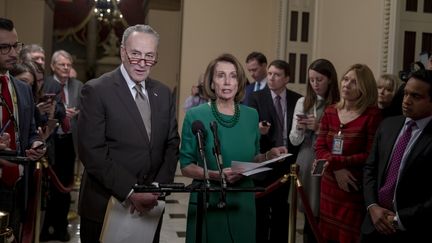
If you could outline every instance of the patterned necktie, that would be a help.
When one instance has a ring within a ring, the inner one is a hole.
[[[61,126],[61,127],[63,131],[65,134],[69,133],[71,127],[70,120],[66,115],[62,121]],[[65,85],[66,84],[60,84],[61,86],[61,91],[60,93],[63,104],[67,107],[66,102],[66,96],[64,91]]]
[[[398,176],[400,166],[403,155],[406,149],[407,145],[410,140],[413,128],[416,126],[416,123],[412,120],[407,123],[407,128],[402,134],[397,142],[391,157],[384,185],[380,188],[379,193],[379,203],[381,206],[391,210],[393,210],[393,203],[392,203],[394,195],[395,187]]]
[[[135,97],[135,101],[139,110],[140,113],[146,129],[149,140],[150,140],[151,136],[151,110],[149,102],[146,96],[143,94],[142,89],[142,85],[138,82],[134,87],[134,88],[137,92]]]
[[[10,92],[8,86],[8,77],[4,75],[5,76],[0,76],[1,86],[1,93],[3,98],[2,103],[2,127],[3,127],[8,124],[8,126],[5,131],[6,132],[10,135],[10,147],[12,150],[16,150],[15,130],[13,113],[14,115],[14,109]]]
[[[277,95],[275,98],[274,104],[275,102],[275,107],[280,124],[283,125],[284,121],[284,118],[282,109],[281,100],[281,96]]]

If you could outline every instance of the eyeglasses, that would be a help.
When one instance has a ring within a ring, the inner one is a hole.
[[[55,63],[56,66],[63,68],[71,68],[72,66],[72,64],[68,63]]]
[[[133,65],[140,64],[142,60],[143,62],[144,60],[144,65],[147,66],[151,67],[157,64],[157,55],[155,54],[146,53],[144,56],[144,58],[141,58],[141,54],[136,53],[132,53],[130,57],[127,51],[125,51],[127,57],[130,64]]]
[[[4,55],[8,54],[11,50],[13,47],[16,53],[17,53],[21,51],[24,45],[25,44],[21,42],[17,42],[11,45],[9,44],[0,44],[0,52],[3,56]]]

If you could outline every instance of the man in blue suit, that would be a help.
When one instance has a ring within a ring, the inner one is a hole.
[[[44,143],[37,135],[34,119],[34,102],[31,87],[25,83],[16,79],[9,74],[9,72],[17,62],[17,58],[19,51],[23,48],[23,43],[18,42],[18,36],[12,21],[4,18],[0,18],[0,73],[1,99],[0,116],[1,128],[9,124],[6,130],[6,134],[2,134],[0,141],[0,210],[10,213],[9,224],[19,241],[20,224],[24,219],[25,198],[28,190],[26,182],[31,174],[30,165],[18,165],[6,160],[1,157],[1,152],[6,149],[11,150],[15,150],[17,156],[25,156],[31,161],[35,161],[41,158],[45,152],[45,149],[32,149]]]
[[[264,89],[267,85],[267,60],[265,55],[259,52],[252,52],[247,56],[246,61],[246,66],[248,71],[252,78],[253,78],[254,82],[247,85],[245,89],[245,95],[242,103],[248,106],[249,102],[249,98],[252,93]]]

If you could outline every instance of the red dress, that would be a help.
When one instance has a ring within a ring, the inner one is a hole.
[[[378,126],[382,119],[380,110],[374,106],[369,107],[357,118],[343,125],[341,130],[343,137],[343,150],[341,155],[336,155],[332,154],[333,138],[339,132],[341,125],[337,110],[334,105],[327,107],[321,121],[319,132],[316,144],[316,159],[328,159],[329,165],[326,169],[321,181],[320,208],[320,230],[326,240],[338,241],[344,243],[359,242],[360,234],[360,227],[365,215],[366,211],[363,198],[362,190],[355,192],[347,192],[338,187],[333,171],[345,168],[349,170],[357,180],[358,185],[362,185],[362,169],[371,149],[375,133]]]

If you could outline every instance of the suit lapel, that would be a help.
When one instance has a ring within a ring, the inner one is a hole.
[[[128,87],[126,81],[121,74],[120,68],[115,73],[114,82],[115,87],[116,85],[115,91],[125,110],[127,110],[137,126],[138,130],[144,138],[145,143],[150,146],[150,142],[142,119],[140,113]]]
[[[400,131],[402,128],[404,124],[405,118],[401,116],[401,118],[397,123],[393,123],[394,125],[392,131],[394,132],[385,132],[385,136],[382,136],[382,142],[379,144],[384,147],[379,151],[383,151],[384,155],[383,154],[382,158],[386,158],[385,159],[384,163],[379,163],[382,165],[379,169],[379,173],[380,173],[382,178],[385,178],[385,175],[395,143]],[[385,179],[383,179],[380,184],[384,183]]]
[[[153,131],[157,131],[156,126],[157,125],[155,119],[157,113],[156,109],[155,109],[158,97],[158,93],[154,85],[154,82],[149,78],[145,81],[146,83],[146,89],[150,105],[151,113],[151,125],[152,129],[151,136],[152,138],[154,133]],[[150,141],[152,141],[151,138]]]
[[[406,167],[407,169],[424,150],[426,146],[429,146],[432,142],[432,121],[430,121],[418,138],[412,146],[412,148],[406,159],[403,172],[404,172]]]

